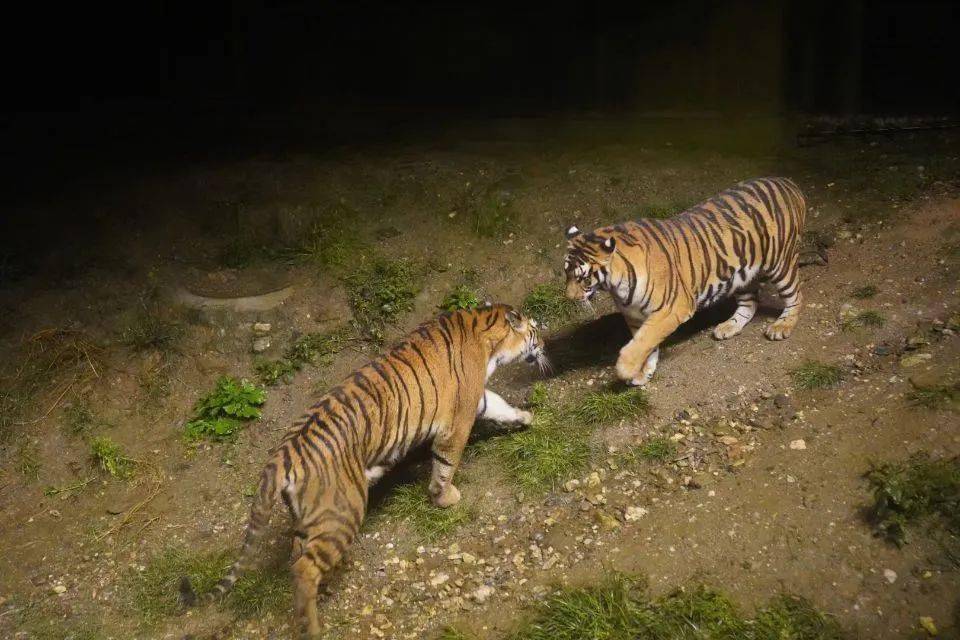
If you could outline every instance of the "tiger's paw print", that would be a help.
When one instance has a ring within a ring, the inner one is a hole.
[[[433,502],[437,507],[446,508],[456,505],[461,499],[461,493],[454,485],[448,484],[440,494],[434,497]]]
[[[743,328],[735,321],[731,319],[724,322],[713,328],[713,337],[718,340],[725,340],[740,334]]]

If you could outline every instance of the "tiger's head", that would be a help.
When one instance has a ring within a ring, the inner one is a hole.
[[[584,234],[576,226],[572,226],[565,232],[568,243],[567,253],[564,260],[564,270],[566,277],[565,293],[567,298],[579,302],[588,303],[598,290],[605,289],[609,282],[611,260],[616,250],[617,238],[610,236],[601,236],[594,232]]]
[[[495,341],[492,356],[497,364],[504,364],[522,359],[531,364],[537,364],[542,372],[548,372],[551,367],[545,352],[545,345],[537,321],[526,316],[508,305],[498,305],[491,310],[501,312],[505,322],[504,333]]]

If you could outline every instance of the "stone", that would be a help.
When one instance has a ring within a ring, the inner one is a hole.
[[[806,443],[804,439],[798,439],[790,442],[788,447],[792,450],[804,450],[807,448]]]
[[[898,576],[896,572],[891,569],[884,569],[883,574],[888,583],[892,584],[896,582]]]
[[[266,334],[270,332],[272,327],[270,323],[258,322],[253,324],[253,332],[260,334]]]
[[[270,338],[266,336],[262,336],[254,340],[252,345],[252,349],[254,353],[262,353],[271,347],[271,343]]]
[[[917,353],[905,356],[900,359],[900,365],[904,368],[909,368],[917,366],[926,362],[932,359],[932,355],[928,353]]]
[[[617,529],[621,526],[620,522],[605,512],[599,510],[594,513],[594,519],[601,528],[607,531],[612,531]]]
[[[728,435],[719,437],[719,441],[726,446],[731,446],[736,444],[739,442],[738,438]]]
[[[572,492],[576,490],[581,484],[579,479],[571,479],[564,483],[563,486],[564,491],[568,492]]]
[[[586,479],[586,486],[590,488],[594,488],[599,486],[601,484],[601,480],[598,472],[591,472]]]
[[[929,636],[933,637],[938,635],[938,630],[931,616],[921,616],[919,619],[919,623],[922,628],[926,631]]]
[[[442,573],[437,575],[430,579],[430,583],[432,587],[437,587],[445,583],[449,580],[449,574]]]
[[[628,506],[624,512],[624,520],[631,522],[639,520],[648,513],[648,510],[639,506]]]
[[[54,594],[60,595],[66,592],[67,588],[63,585],[62,584],[58,584],[54,586],[53,586],[52,590]]]
[[[485,602],[495,593],[495,589],[488,585],[482,585],[470,594],[471,599],[472,599],[479,604],[483,604]]]

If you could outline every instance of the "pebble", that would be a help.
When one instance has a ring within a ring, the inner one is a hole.
[[[902,357],[900,361],[901,367],[908,368],[914,367],[932,359],[932,355],[928,353],[917,353]]]
[[[648,513],[648,510],[639,506],[628,506],[624,512],[624,519],[629,522],[640,520],[644,516]]]
[[[67,590],[67,589],[64,585],[60,584],[56,584],[52,589],[53,593],[59,595],[64,594]]]
[[[272,327],[270,323],[258,322],[253,324],[253,332],[260,334],[265,334],[270,332]]]
[[[494,588],[488,585],[482,585],[469,595],[475,602],[482,604],[488,600],[495,592]]]
[[[599,486],[601,484],[601,480],[598,472],[591,472],[586,479],[586,486],[590,488],[594,488]]]
[[[896,572],[891,569],[884,569],[883,574],[888,583],[892,584],[896,582],[898,576]]]
[[[790,442],[788,447],[792,450],[804,450],[807,448],[806,443],[804,439],[798,439]]]
[[[568,492],[572,492],[578,488],[581,484],[579,479],[571,479],[564,483],[563,486],[564,491]]]
[[[431,586],[437,587],[445,583],[449,580],[449,574],[441,573],[431,578],[430,582]]]

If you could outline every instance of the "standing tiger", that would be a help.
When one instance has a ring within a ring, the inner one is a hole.
[[[758,307],[757,284],[769,280],[785,304],[781,315],[765,331],[767,338],[778,341],[789,337],[797,322],[801,304],[798,258],[806,208],[805,199],[796,184],[787,178],[761,178],[742,182],[668,220],[642,219],[582,233],[576,226],[567,229],[568,248],[564,264],[567,298],[586,302],[599,290],[609,291],[634,336],[620,351],[616,367],[618,376],[632,385],[646,385],[657,367],[660,343],[699,309],[733,295],[738,305],[732,317],[714,328],[713,337],[722,340],[737,335],[753,317]]]
[[[320,581],[338,562],[360,529],[367,505],[369,487],[412,449],[432,439],[432,474],[428,491],[437,506],[448,507],[460,501],[460,493],[452,481],[474,421],[478,416],[499,422],[530,424],[531,414],[513,407],[495,393],[485,389],[485,383],[498,366],[522,358],[545,369],[549,366],[537,324],[506,305],[491,305],[479,309],[451,312],[420,326],[387,353],[362,367],[318,400],[271,453],[263,471],[250,516],[240,557],[207,599],[226,593],[252,559],[254,542],[269,521],[273,504],[281,497],[294,523],[294,601],[298,624],[305,620],[308,637],[315,638],[321,633],[316,600]],[[186,577],[181,582],[181,596],[186,605],[195,604],[197,597]]]

